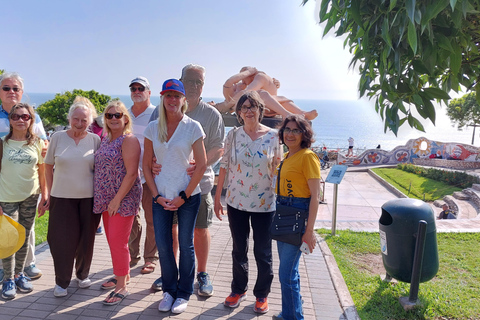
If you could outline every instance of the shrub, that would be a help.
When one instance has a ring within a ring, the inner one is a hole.
[[[443,170],[432,168],[428,168],[412,165],[414,164],[398,164],[397,168],[404,171],[416,174],[420,176],[428,178],[461,188],[463,189],[471,187],[474,183],[480,183],[480,178],[475,176],[470,175],[464,172],[456,171]]]

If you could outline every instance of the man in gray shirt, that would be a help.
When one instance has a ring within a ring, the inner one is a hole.
[[[183,82],[186,94],[188,105],[187,115],[201,124],[206,135],[204,142],[207,155],[207,168],[200,183],[201,191],[201,203],[195,226],[194,237],[194,244],[197,263],[197,268],[198,294],[202,296],[211,296],[213,293],[213,288],[207,270],[207,263],[210,246],[210,233],[208,227],[212,224],[213,210],[213,200],[211,194],[211,190],[213,189],[215,176],[212,167],[220,158],[223,153],[223,145],[225,130],[222,116],[218,110],[201,100],[201,96],[205,78],[205,68],[199,65],[189,64],[182,69],[182,75],[180,80]],[[158,119],[158,108],[156,108],[150,120]],[[156,283],[160,283],[159,278],[152,287],[154,287]]]

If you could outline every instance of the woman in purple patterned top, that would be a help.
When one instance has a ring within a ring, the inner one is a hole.
[[[110,248],[115,277],[103,284],[102,288],[109,289],[108,283],[112,282],[116,284],[115,288],[102,303],[108,305],[115,305],[121,302],[128,293],[127,286],[130,270],[129,266],[130,258],[128,247],[128,241],[134,217],[138,214],[142,191],[138,168],[140,153],[140,145],[137,138],[132,134],[132,124],[129,113],[124,104],[119,101],[111,101],[104,111],[104,121],[108,136],[102,140],[100,147],[95,153],[94,194],[94,213],[102,213],[107,240]]]

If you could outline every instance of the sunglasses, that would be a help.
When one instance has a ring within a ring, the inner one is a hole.
[[[139,92],[143,92],[145,91],[145,87],[130,87],[130,90],[132,93],[137,91],[138,90]]]
[[[256,112],[258,110],[258,106],[253,106],[249,107],[243,106],[241,108],[241,112],[243,113],[247,113],[249,110],[253,112]]]
[[[8,91],[13,90],[14,92],[18,92],[22,90],[21,88],[15,87],[11,87],[5,86],[1,88],[3,89],[2,90],[6,92],[10,92]]]
[[[115,114],[109,113],[105,113],[105,117],[110,120],[111,118],[112,120],[114,116],[116,119],[120,119],[122,118],[124,114],[122,113],[113,113]]]
[[[13,121],[19,121],[17,120],[22,119],[23,121],[27,121],[31,119],[31,118],[30,114],[23,114],[21,115],[17,114],[13,114],[12,113],[11,118]]]

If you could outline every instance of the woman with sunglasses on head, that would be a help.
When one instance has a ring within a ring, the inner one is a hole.
[[[128,242],[134,218],[138,214],[142,192],[142,188],[138,170],[140,155],[140,145],[138,140],[132,133],[132,124],[129,112],[121,101],[111,101],[107,106],[104,112],[104,125],[108,135],[103,139],[99,148],[95,154],[94,195],[94,213],[102,214],[105,232],[110,249],[115,277],[106,282],[113,282],[117,285],[102,303],[109,305],[115,305],[121,302],[128,293],[127,286],[130,270],[130,256],[128,246]]]
[[[234,129],[229,132],[225,145],[225,152],[221,161],[217,190],[222,190],[224,183],[225,176],[228,175],[226,200],[228,218],[233,241],[232,258],[233,258],[231,292],[224,302],[225,306],[236,308],[246,297],[246,292],[248,288],[248,240],[250,232],[250,224],[253,231],[254,247],[254,253],[257,266],[257,279],[253,292],[256,298],[254,311],[258,313],[265,313],[269,310],[267,299],[273,278],[271,239],[268,231],[275,211],[275,199],[271,181],[275,175],[275,168],[281,159],[282,151],[279,141],[277,131],[261,124],[265,106],[257,91],[250,91],[241,96],[237,103],[236,110],[237,119],[243,126],[238,129]],[[218,191],[215,196],[214,210],[219,220],[224,214],[220,200],[222,192]]]
[[[86,288],[91,285],[91,281],[88,277],[92,260],[95,234],[100,219],[100,215],[93,214],[93,202],[94,154],[100,144],[100,139],[98,135],[88,132],[87,129],[96,116],[95,108],[89,99],[80,96],[75,99],[69,110],[68,117],[70,128],[64,131],[59,131],[52,136],[45,160],[46,166],[46,179],[50,197],[46,205],[49,210],[49,221],[47,238],[54,263],[56,284],[53,296],[62,297],[68,294],[67,290],[72,276],[72,270],[75,262],[76,280],[80,288]]]
[[[0,137],[3,137],[9,133],[10,125],[9,113],[14,105],[21,102],[24,91],[24,80],[16,72],[7,72],[0,75]],[[34,226],[32,226],[30,238],[28,245],[28,251],[24,273],[32,279],[37,279],[42,276],[42,272],[35,265],[35,237]],[[33,120],[33,133],[43,140],[45,144],[42,153],[42,158],[46,154],[48,142],[46,134],[41,119],[37,113]],[[3,275],[3,267],[0,259],[0,279]]]
[[[2,260],[4,269],[4,279],[2,287],[2,297],[7,300],[15,298],[17,290],[21,292],[29,292],[33,291],[33,285],[29,282],[30,278],[26,277],[23,272],[27,255],[30,232],[34,222],[39,194],[41,191],[41,204],[47,200],[47,192],[45,182],[45,169],[41,153],[45,143],[33,133],[33,126],[35,119],[35,114],[33,108],[26,104],[19,103],[12,107],[9,114],[10,124],[9,133],[0,141],[2,153],[0,155],[1,162],[0,171],[0,206],[5,214],[11,217],[25,228],[26,239],[23,245],[15,254]],[[39,216],[44,212],[40,207]]]
[[[318,156],[309,149],[313,141],[313,131],[310,125],[302,116],[292,115],[283,120],[278,133],[280,139],[288,148],[285,158],[279,168],[280,172],[279,185],[279,193],[276,200],[280,204],[308,210],[308,216],[305,231],[302,237],[302,243],[306,243],[310,252],[315,248],[316,240],[314,228],[319,202],[318,196],[320,187],[320,162]],[[282,309],[281,314],[278,318],[287,320],[304,319],[300,291],[299,259],[302,253],[299,247],[285,242],[277,241],[277,247],[280,261],[279,268],[279,278],[281,286],[282,302]]]
[[[145,130],[143,168],[143,172],[152,172],[152,160],[154,156],[162,166],[161,172],[155,178],[149,174],[145,175],[146,182],[152,193],[153,199],[153,222],[161,269],[163,297],[158,306],[159,311],[181,313],[185,311],[190,297],[193,293],[193,287],[195,275],[195,255],[193,243],[193,234],[201,198],[199,184],[206,169],[206,155],[203,140],[205,136],[201,124],[184,114],[188,108],[183,83],[175,79],[169,79],[163,83],[158,120],[151,121]],[[174,257],[172,235],[173,215],[177,210],[178,226],[178,239],[180,251],[179,267]],[[191,162],[194,158],[196,167],[191,177],[186,174]]]

